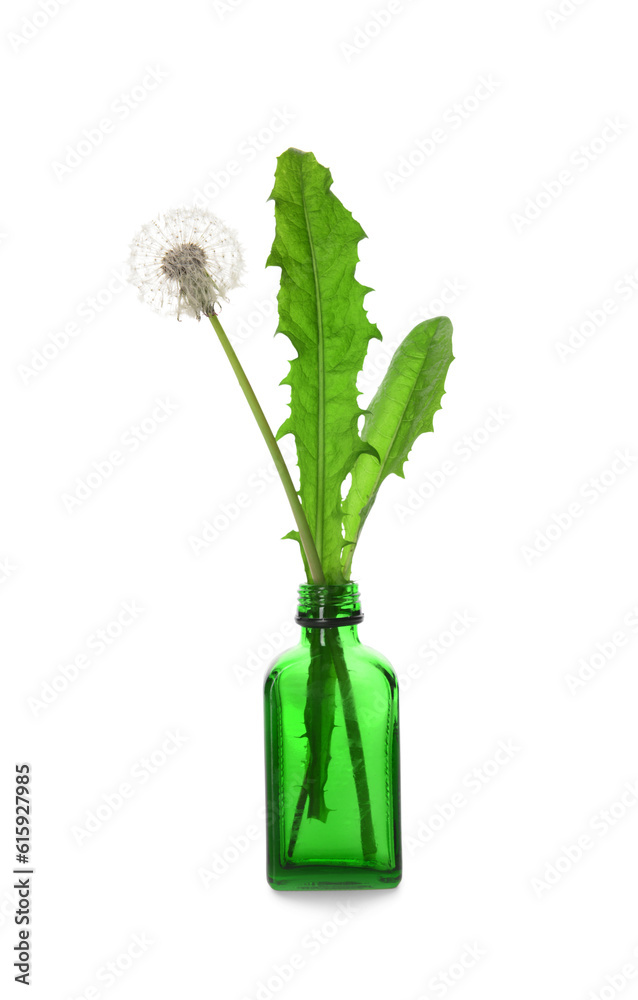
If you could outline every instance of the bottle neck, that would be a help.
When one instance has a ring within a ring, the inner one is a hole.
[[[302,642],[310,642],[313,636],[317,638],[324,629],[335,629],[343,640],[358,641],[357,625],[363,620],[357,584],[350,582],[345,584],[329,585],[304,584],[299,587],[299,596],[296,622],[302,626]]]

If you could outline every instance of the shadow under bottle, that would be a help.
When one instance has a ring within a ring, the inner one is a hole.
[[[359,642],[357,627],[362,618],[356,584],[300,586],[297,621],[301,626],[301,643],[278,657],[268,672],[265,685],[265,709],[268,881],[273,888],[282,890],[367,889],[396,887],[401,877],[398,703],[398,684],[393,669],[384,657]]]

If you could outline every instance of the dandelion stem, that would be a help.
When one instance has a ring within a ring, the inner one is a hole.
[[[208,316],[234,372],[261,432],[272,458],[287,496],[299,533],[313,583],[320,584],[325,582],[321,563],[309,525],[287,466],[277,442],[245,372],[216,314],[211,311]]]

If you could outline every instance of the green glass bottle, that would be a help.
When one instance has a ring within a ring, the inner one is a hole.
[[[281,890],[366,889],[396,887],[401,878],[398,706],[398,683],[392,667],[384,657],[359,642],[357,627],[362,618],[356,584],[328,585],[305,584],[300,587],[297,621],[301,626],[301,644],[279,656],[269,670],[265,685],[265,709],[268,881],[273,888]]]

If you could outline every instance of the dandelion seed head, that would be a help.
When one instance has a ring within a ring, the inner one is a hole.
[[[164,213],[144,226],[132,242],[129,263],[129,280],[138,288],[141,298],[154,309],[163,314],[180,316],[186,314],[197,318],[212,311],[220,299],[226,299],[228,292],[239,284],[243,270],[243,255],[235,233],[213,214],[205,210],[190,208],[180,208]]]

